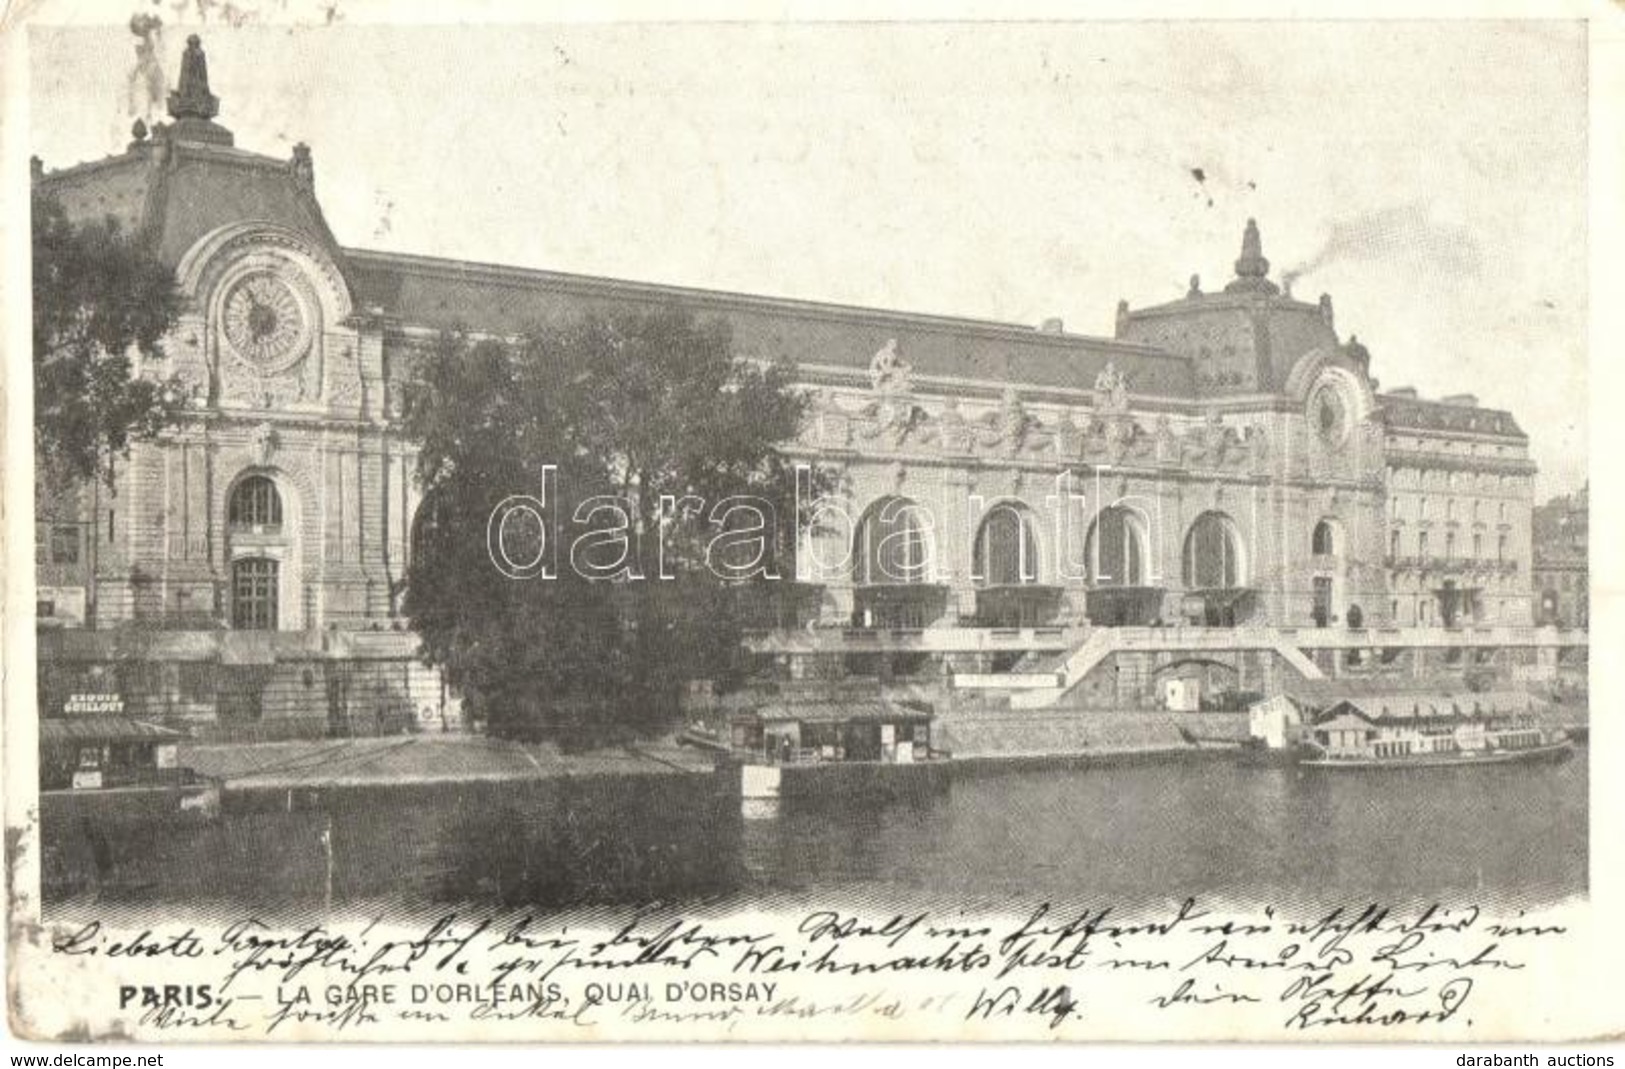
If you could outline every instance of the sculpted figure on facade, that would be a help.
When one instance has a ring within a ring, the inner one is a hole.
[[[279,441],[279,436],[270,421],[259,423],[254,432],[252,437],[254,454],[260,466],[270,466],[275,456]]]
[[[912,367],[900,353],[898,339],[892,338],[872,357],[869,370],[872,389],[880,393],[907,393],[911,388],[910,378]]]
[[[916,434],[925,422],[923,410],[906,395],[894,395],[888,394],[866,405],[860,412],[865,418],[858,431],[859,435],[866,439],[884,438],[893,449],[899,447]]]
[[[173,377],[187,394],[193,407],[205,407],[208,402],[210,372],[201,351],[197,330],[192,330],[182,345],[173,347],[174,359]]]
[[[1115,463],[1121,461],[1135,443],[1138,433],[1138,427],[1132,419],[1123,414],[1115,414],[1101,421],[1104,446],[1107,456]]]
[[[1269,432],[1264,424],[1253,424],[1248,428],[1245,440],[1248,455],[1255,470],[1263,472],[1267,466],[1270,456]]]
[[[1000,407],[997,411],[986,414],[982,420],[984,429],[980,437],[984,445],[1001,449],[1007,455],[1020,450],[1026,443],[1036,421],[1027,411],[1016,390],[1007,386],[1003,393]]]
[[[1073,417],[1071,410],[1066,409],[1054,427],[1053,436],[1055,451],[1059,457],[1068,458],[1075,456],[1081,447],[1082,431]]]
[[[364,400],[364,386],[359,362],[351,345],[340,345],[333,356],[328,391],[330,402],[346,407],[357,407],[362,405]]]
[[[970,450],[970,434],[966,419],[959,407],[957,398],[949,397],[936,421],[937,442],[945,453],[964,453]]]
[[[314,174],[313,161],[310,148],[305,142],[294,144],[289,162],[289,170],[298,188],[308,194],[314,193]]]
[[[1126,377],[1116,368],[1114,362],[1108,362],[1097,376],[1094,385],[1095,401],[1097,408],[1103,411],[1115,413],[1127,412],[1129,406]]]
[[[1157,416],[1152,433],[1156,457],[1159,463],[1176,463],[1179,456],[1179,441],[1168,413],[1161,413]]]

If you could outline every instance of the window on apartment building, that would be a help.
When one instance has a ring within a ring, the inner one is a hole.
[[[1429,540],[1427,531],[1421,531],[1418,535],[1418,555],[1421,557],[1426,557],[1429,550]]]
[[[1479,559],[1483,557],[1482,534],[1474,533],[1472,540],[1472,555],[1474,559]]]
[[[1507,541],[1507,537],[1504,533],[1498,536],[1497,543],[1497,562],[1504,562],[1506,558]]]
[[[1447,532],[1445,536],[1445,559],[1448,561],[1454,559],[1455,547],[1455,536],[1453,532]]]
[[[80,562],[80,532],[77,525],[57,524],[50,528],[49,557],[50,563],[58,565],[73,565]]]
[[[1401,546],[1401,533],[1397,530],[1393,530],[1390,536],[1390,556],[1396,558],[1400,556]]]
[[[240,530],[249,529],[261,531],[272,531],[280,528],[282,523],[282,503],[275,485],[270,478],[260,475],[254,475],[242,480],[233,491],[228,510],[228,522],[232,528]]]
[[[244,558],[234,562],[232,569],[232,618],[234,627],[241,630],[273,630],[277,629],[279,562],[268,558]]]

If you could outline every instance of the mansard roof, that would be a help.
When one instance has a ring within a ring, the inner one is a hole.
[[[1381,393],[1378,398],[1388,425],[1393,428],[1485,434],[1527,440],[1527,436],[1509,411],[1480,407],[1474,404],[1448,400],[1428,400],[1415,397],[1407,393]]]
[[[749,358],[792,361],[804,369],[829,366],[865,372],[875,354],[893,338],[916,376],[1089,390],[1108,363],[1126,376],[1131,393],[1182,400],[1196,397],[1189,359],[1149,346],[1003,322],[912,313],[353,249],[343,254],[359,307],[375,307],[408,327],[442,329],[460,325],[484,332],[511,334],[576,316],[676,305],[729,323],[738,353]]]

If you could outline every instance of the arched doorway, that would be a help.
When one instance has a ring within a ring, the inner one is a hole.
[[[1245,585],[1245,564],[1240,537],[1233,520],[1223,512],[1209,511],[1198,516],[1187,532],[1182,553],[1182,578],[1187,600],[1186,615],[1191,622],[1206,626],[1234,626],[1251,614],[1251,592]]]
[[[1145,571],[1142,527],[1137,516],[1121,505],[1103,509],[1089,529],[1085,545],[1085,557],[1092,587],[1135,587],[1143,584]]]
[[[974,574],[980,583],[990,586],[1010,586],[1035,583],[1038,577],[1038,548],[1030,513],[1024,505],[1008,502],[999,502],[992,506],[981,521],[975,541],[973,555]]]
[[[973,579],[977,586],[975,621],[980,626],[1003,627],[1039,626],[1053,621],[1059,610],[1060,588],[1039,583],[1040,553],[1035,521],[1026,505],[1017,501],[1002,501],[990,507],[979,525],[973,546]]]
[[[292,565],[295,522],[277,480],[265,472],[251,472],[238,479],[228,492],[226,512],[228,566],[226,618],[232,628],[240,630],[276,630],[300,627]]]
[[[854,534],[853,581],[858,586],[916,584],[925,582],[930,553],[930,518],[915,501],[891,495],[869,505],[859,520]]]
[[[1090,579],[1090,589],[1087,596],[1087,611],[1091,623],[1100,626],[1147,626],[1161,621],[1163,587],[1148,585],[1147,548],[1148,525],[1139,511],[1121,506],[1112,506],[1100,511],[1086,534],[1084,559]]]
[[[941,616],[946,604],[945,588],[930,583],[933,553],[931,517],[918,503],[900,496],[887,496],[872,503],[859,519],[854,534],[852,560],[854,595],[854,626],[869,628],[913,629],[924,628]]]
[[[1318,628],[1328,627],[1338,619],[1341,596],[1341,559],[1344,541],[1340,523],[1331,517],[1319,521],[1312,530],[1310,545],[1311,586],[1312,590],[1310,613],[1313,624]]]

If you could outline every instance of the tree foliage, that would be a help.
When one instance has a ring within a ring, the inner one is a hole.
[[[729,678],[739,669],[739,598],[793,577],[797,516],[793,467],[779,447],[797,433],[806,402],[790,388],[789,370],[735,360],[727,327],[670,310],[580,320],[539,330],[513,344],[446,334],[421,361],[407,408],[407,431],[420,445],[418,475],[425,494],[416,525],[404,607],[426,651],[498,734],[546,733],[588,743],[657,730],[669,721],[684,680]],[[487,545],[492,511],[513,495],[530,495],[544,507],[512,512],[501,534],[514,562],[551,562],[552,578],[511,578],[494,564]],[[749,497],[756,507],[727,513],[718,503]],[[770,510],[766,533],[747,530]]]
[[[172,422],[185,400],[173,382],[136,376],[134,354],[161,359],[163,336],[175,323],[180,303],[172,269],[160,262],[144,243],[124,233],[114,219],[78,224],[70,220],[59,202],[36,192],[32,205],[33,353],[36,455],[42,474],[56,480],[81,480],[105,475],[109,460],[128,453],[131,442],[154,435]]]

